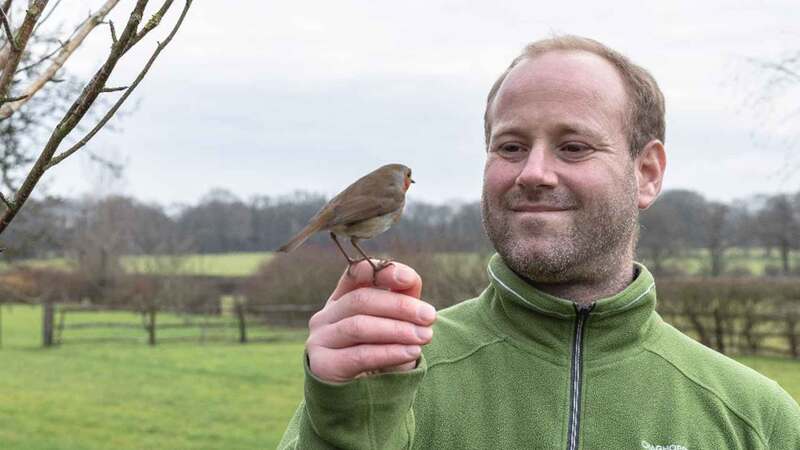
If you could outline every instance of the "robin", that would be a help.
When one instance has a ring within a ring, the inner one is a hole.
[[[331,237],[348,262],[348,275],[353,264],[365,260],[373,267],[373,282],[379,271],[391,265],[391,261],[383,260],[375,265],[358,244],[360,240],[372,238],[386,231],[400,219],[404,207],[406,191],[414,181],[411,177],[411,169],[401,164],[389,164],[381,167],[357,180],[323,206],[310,220],[308,224],[287,243],[278,249],[279,252],[289,252],[300,246],[313,234],[320,231],[329,231]],[[362,255],[363,259],[354,259],[350,257],[339,242],[337,235],[348,236],[353,247]]]

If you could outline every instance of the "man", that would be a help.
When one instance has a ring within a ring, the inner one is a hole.
[[[490,286],[481,296],[439,312],[420,300],[421,280],[411,268],[399,264],[378,274],[378,288],[370,287],[371,272],[366,264],[358,265],[355,278],[343,277],[325,307],[311,319],[307,345],[305,398],[291,421],[280,448],[581,449],[800,449],[800,407],[776,383],[688,338],[664,322],[654,310],[656,293],[652,276],[643,265],[634,262],[638,210],[648,208],[659,194],[665,166],[663,97],[652,76],[620,54],[592,40],[569,35],[532,43],[511,65],[490,91],[485,116],[487,150],[482,201],[485,228],[498,253],[489,263]]]

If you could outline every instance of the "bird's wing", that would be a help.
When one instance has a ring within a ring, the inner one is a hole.
[[[327,224],[328,227],[344,224],[353,223],[390,213],[400,207],[405,197],[401,194],[399,195],[386,195],[382,196],[370,195],[358,195],[350,196],[346,202],[339,203],[334,206],[334,214],[332,215],[335,219]]]

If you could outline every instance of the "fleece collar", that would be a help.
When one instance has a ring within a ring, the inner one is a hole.
[[[569,357],[575,332],[575,325],[579,313],[574,302],[553,296],[533,287],[509,268],[499,255],[495,254],[490,260],[488,270],[491,284],[486,304],[492,327],[537,352],[543,352],[558,359]],[[586,319],[584,340],[586,359],[620,356],[631,351],[636,351],[647,337],[657,316],[654,312],[656,301],[655,283],[651,273],[641,263],[634,263],[638,275],[624,290],[612,296],[598,300],[594,303]]]

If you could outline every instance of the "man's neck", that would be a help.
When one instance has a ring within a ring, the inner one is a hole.
[[[610,297],[624,290],[635,278],[635,271],[631,263],[629,270],[619,271],[613,277],[600,280],[588,280],[580,282],[573,281],[562,283],[538,283],[531,280],[526,280],[534,287],[544,292],[557,297],[569,300],[581,305],[588,305],[600,299]]]

